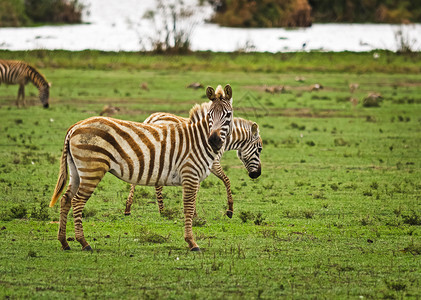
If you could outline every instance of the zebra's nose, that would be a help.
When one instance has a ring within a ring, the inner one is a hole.
[[[49,104],[47,103],[42,106],[45,108],[49,108]]]
[[[258,167],[257,171],[253,171],[249,173],[249,177],[253,179],[254,179],[258,178],[261,174],[261,168],[259,165],[259,169]]]
[[[208,137],[208,142],[210,145],[213,151],[216,153],[220,150],[223,144],[223,142],[220,137],[216,132],[213,132],[209,138]]]

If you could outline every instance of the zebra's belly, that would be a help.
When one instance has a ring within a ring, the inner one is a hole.
[[[119,171],[111,169],[110,172],[111,173],[120,179],[129,183],[144,186],[178,186],[182,185],[181,181],[181,177],[178,172],[174,171],[167,176],[163,176],[159,177],[154,174],[150,176],[146,174],[138,178],[135,173],[131,178],[128,172],[122,174]]]

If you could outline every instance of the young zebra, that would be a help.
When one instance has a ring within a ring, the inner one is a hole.
[[[66,192],[61,199],[60,216],[60,224],[58,234],[58,239],[65,250],[71,249],[66,240],[66,227],[68,211],[73,207],[73,212],[76,238],[81,244],[83,250],[92,250],[91,246],[85,241],[82,224],[82,211],[85,204],[107,171],[129,183],[141,185],[182,186],[185,221],[185,240],[193,252],[200,250],[194,239],[192,229],[192,222],[197,192],[201,181],[208,176],[214,160],[231,131],[232,123],[232,89],[228,84],[223,91],[219,85],[216,91],[209,86],[206,91],[208,97],[212,103],[205,117],[199,122],[188,124],[176,124],[158,125],[146,124],[101,117],[93,117],[79,122],[70,127],[65,138],[58,181],[49,207],[54,205],[65,186],[67,181],[67,164],[70,171],[70,181]],[[201,114],[201,107],[197,105],[191,110],[190,115]]]
[[[25,97],[24,86],[30,81],[38,88],[39,92],[39,97],[42,103],[44,108],[49,108],[49,91],[50,85],[47,81],[44,76],[33,67],[24,62],[20,61],[8,60],[0,60],[0,83],[11,84],[19,84],[18,96],[17,97],[16,104],[19,108],[19,99],[22,99],[23,106],[25,106]]]
[[[262,140],[260,136],[257,123],[240,118],[234,118],[232,132],[225,142],[224,151],[237,150],[237,154],[240,159],[248,171],[250,177],[254,179],[260,176],[261,172],[260,154],[262,149]],[[228,209],[226,213],[228,217],[232,218],[233,210],[233,201],[230,186],[230,181],[228,177],[224,172],[220,164],[220,160],[223,153],[220,152],[212,165],[211,172],[221,180],[222,180],[226,188],[228,203]],[[188,123],[193,121],[192,120],[167,113],[154,113],[143,122],[149,124]],[[133,202],[133,198],[136,184],[132,184],[126,204],[125,215],[131,215],[131,206]],[[163,186],[155,186],[156,196],[160,213],[162,213],[164,208],[162,192]],[[211,103],[202,103],[202,112],[206,111],[209,107]],[[199,120],[193,120],[196,122]]]

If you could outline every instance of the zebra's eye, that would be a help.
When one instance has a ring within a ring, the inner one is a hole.
[[[227,112],[226,117],[229,118],[231,117],[232,113],[233,112]]]
[[[262,149],[262,147],[259,147],[257,151],[258,151],[259,155],[261,153]]]

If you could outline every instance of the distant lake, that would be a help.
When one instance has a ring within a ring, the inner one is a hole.
[[[400,25],[378,24],[315,24],[311,27],[294,29],[274,28],[263,29],[229,28],[207,23],[205,21],[213,11],[207,6],[197,8],[198,12],[194,23],[190,24],[191,34],[191,50],[205,50],[225,52],[240,51],[278,52],[313,51],[370,51],[376,49],[382,49],[396,51],[400,44],[399,37],[403,39],[415,51],[421,51],[421,24]],[[153,8],[154,0],[123,0],[119,1],[111,0],[83,0],[87,7],[84,16],[84,21],[89,23],[78,25],[33,27],[29,28],[0,28],[0,49],[15,50],[54,49],[76,50],[93,49],[108,51],[130,51],[151,50],[151,40],[156,37],[156,27],[148,20],[142,18],[146,10]],[[191,0],[185,2],[195,2]]]

